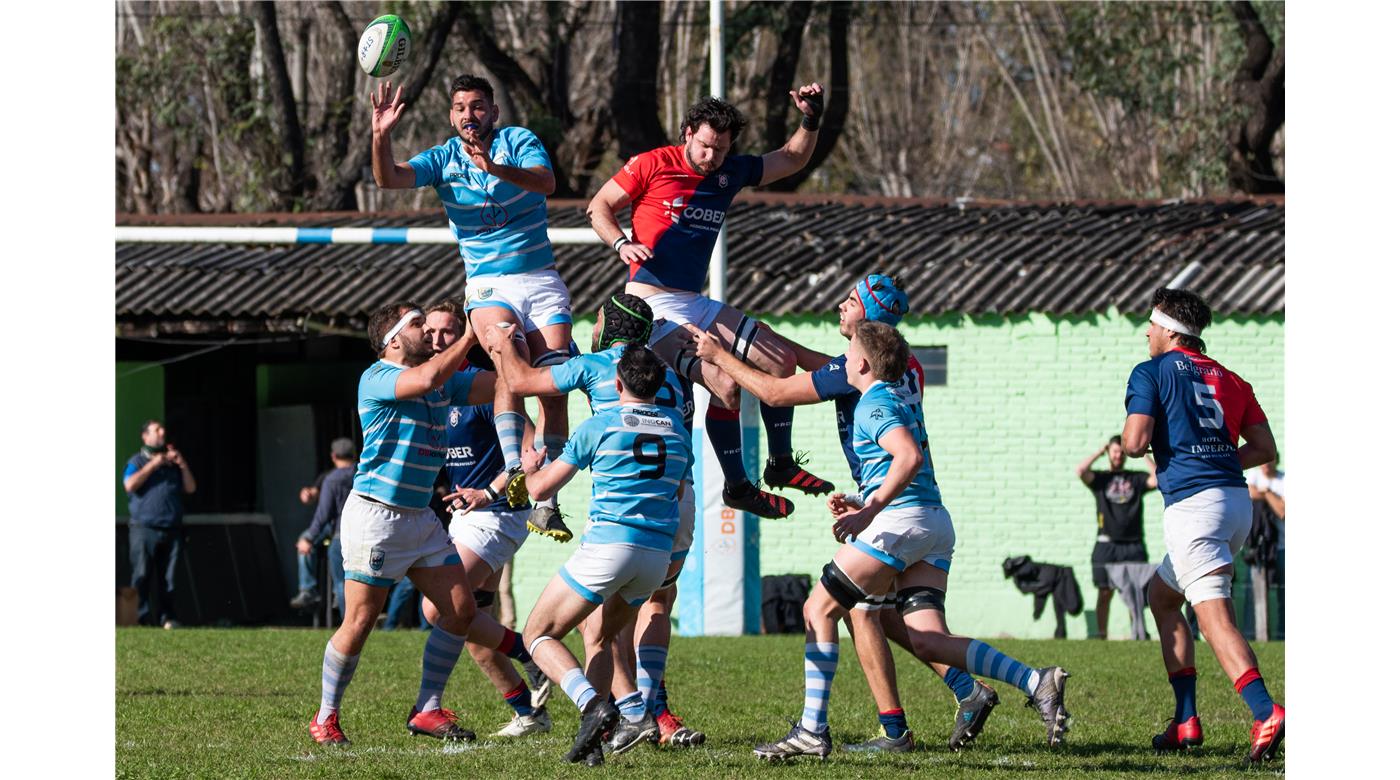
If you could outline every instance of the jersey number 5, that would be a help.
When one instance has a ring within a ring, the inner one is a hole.
[[[639,434],[634,441],[632,450],[635,460],[641,465],[648,468],[642,470],[638,477],[644,479],[656,479],[664,476],[667,454],[665,441],[661,436],[653,434]],[[655,445],[655,454],[648,454],[644,449],[650,445]]]
[[[1219,429],[1223,427],[1224,417],[1223,407],[1215,397],[1216,388],[1203,383],[1192,382],[1195,402],[1201,412],[1208,416],[1196,418],[1200,427]]]

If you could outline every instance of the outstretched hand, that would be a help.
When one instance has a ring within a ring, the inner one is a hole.
[[[372,116],[372,131],[376,133],[388,133],[396,126],[406,106],[403,97],[403,89],[401,85],[391,97],[392,82],[386,79],[380,82],[372,92],[371,97],[373,109]]]
[[[684,322],[684,327],[692,334],[696,355],[708,363],[715,363],[716,355],[724,350],[723,345],[715,336],[698,328],[693,324]]]

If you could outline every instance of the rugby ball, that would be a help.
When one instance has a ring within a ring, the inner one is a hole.
[[[410,48],[410,31],[405,22],[397,15],[383,15],[373,20],[364,31],[358,44],[358,59],[361,69],[369,76],[378,78],[394,73],[407,59]]]

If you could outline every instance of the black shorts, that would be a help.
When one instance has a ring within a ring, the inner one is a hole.
[[[1091,558],[1093,583],[1095,587],[1102,589],[1111,588],[1104,565],[1109,563],[1132,562],[1147,562],[1148,558],[1145,546],[1142,542],[1123,543],[1109,542],[1096,542]]]

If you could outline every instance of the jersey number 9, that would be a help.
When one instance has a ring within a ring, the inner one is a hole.
[[[667,452],[665,441],[661,436],[653,434],[639,434],[634,441],[632,450],[635,460],[641,465],[648,468],[644,468],[639,475],[641,479],[656,479],[664,476]],[[648,454],[644,448],[655,445],[655,454]]]

